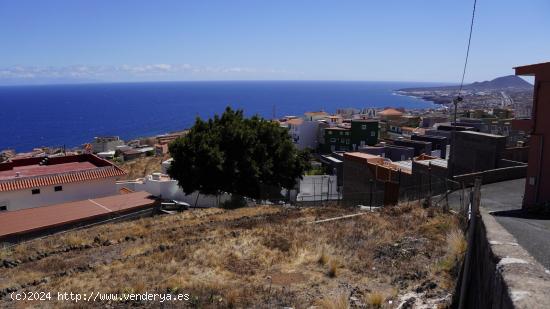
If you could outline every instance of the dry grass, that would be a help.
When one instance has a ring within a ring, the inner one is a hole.
[[[27,289],[49,291],[154,292],[189,293],[192,297],[192,305],[204,308],[231,307],[279,307],[288,306],[302,308],[318,305],[324,308],[349,308],[350,297],[365,300],[372,306],[413,290],[425,282],[436,282],[438,287],[432,290],[434,297],[449,293],[453,288],[440,282],[453,280],[452,268],[441,268],[443,261],[455,261],[460,258],[464,248],[457,231],[457,220],[452,215],[435,210],[430,218],[426,210],[417,206],[389,207],[377,213],[318,224],[306,224],[311,221],[354,213],[355,209],[341,208],[311,208],[293,209],[274,207],[258,207],[233,210],[212,209],[187,211],[176,215],[140,219],[135,221],[109,224],[26,243],[1,253],[4,258],[23,259],[39,252],[54,252],[39,260],[27,261],[14,268],[0,270],[0,280],[2,287],[17,286],[47,277],[49,282]],[[67,246],[83,246],[88,247],[63,251]],[[393,291],[379,296],[374,291]],[[58,276],[72,268],[69,275]]]
[[[321,308],[324,309],[349,309],[350,305],[349,300],[347,295],[343,293],[338,294],[332,297],[326,297],[320,300],[317,305]]]
[[[331,259],[328,266],[328,276],[332,278],[336,277],[338,273],[338,269],[340,268],[341,264],[337,259]]]
[[[458,229],[452,229],[447,235],[447,255],[455,259],[461,258],[465,252],[467,248],[467,243],[464,236],[463,232]]]
[[[462,260],[467,249],[467,244],[463,232],[457,228],[449,230],[446,236],[446,249],[445,256],[441,260],[437,266],[435,271],[442,274],[441,278],[443,279],[442,282],[443,286],[450,288],[454,285],[454,277],[458,276],[460,261]]]
[[[384,304],[385,298],[383,294],[378,292],[374,292],[367,294],[365,301],[368,306],[372,308],[380,308]]]

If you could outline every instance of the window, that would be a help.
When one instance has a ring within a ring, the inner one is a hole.
[[[367,127],[364,123],[361,127],[362,130],[366,130]]]
[[[375,137],[376,135],[376,131],[371,131],[371,137]]]
[[[332,131],[328,131],[328,134],[331,135],[332,135]]]
[[[7,211],[7,206],[3,205],[4,206],[0,206],[0,212],[3,211]]]
[[[62,191],[63,191],[63,187],[61,186],[55,186],[54,189],[55,192]]]
[[[332,142],[336,142],[336,138],[331,138],[330,141]]]
[[[40,194],[40,189],[32,189],[32,191],[31,191],[33,195]]]
[[[347,136],[349,136],[350,132],[346,131],[345,134]]]

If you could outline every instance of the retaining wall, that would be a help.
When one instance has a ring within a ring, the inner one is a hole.
[[[476,227],[474,248],[468,248],[473,251],[472,262],[467,285],[467,293],[463,300],[465,308],[550,308],[550,274],[524,249],[519,245],[513,236],[509,233],[484,209],[480,209],[481,217]]]

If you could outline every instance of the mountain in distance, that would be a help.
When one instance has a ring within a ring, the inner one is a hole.
[[[499,77],[494,79],[490,81],[477,82],[471,83],[473,84],[466,85],[467,89],[483,90],[488,89],[501,89],[510,88],[519,89],[532,90],[533,85],[521,78],[517,76],[513,75],[509,75],[507,76]]]
[[[481,91],[494,90],[503,90],[526,91],[533,91],[533,85],[518,76],[512,75],[505,76],[499,77],[489,81],[476,82],[469,84],[463,86],[463,90]],[[449,91],[458,90],[460,86],[454,85],[456,86],[442,86],[434,87],[412,88],[407,88],[396,90],[399,92],[426,91]]]

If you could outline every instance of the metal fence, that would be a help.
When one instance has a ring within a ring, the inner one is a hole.
[[[358,206],[371,206],[376,207],[401,203],[409,203],[415,201],[423,201],[421,202],[448,208],[450,203],[449,199],[460,204],[464,204],[465,184],[444,177],[433,175],[429,175],[428,177],[420,178],[420,181],[407,183],[398,181],[380,182],[373,179],[366,180],[362,190],[352,192],[346,191],[345,187],[338,187],[337,194],[328,194],[328,189],[323,189],[320,184],[314,190],[316,194],[308,196],[308,200],[298,199],[290,201],[289,203],[302,206],[320,206],[329,205]]]

